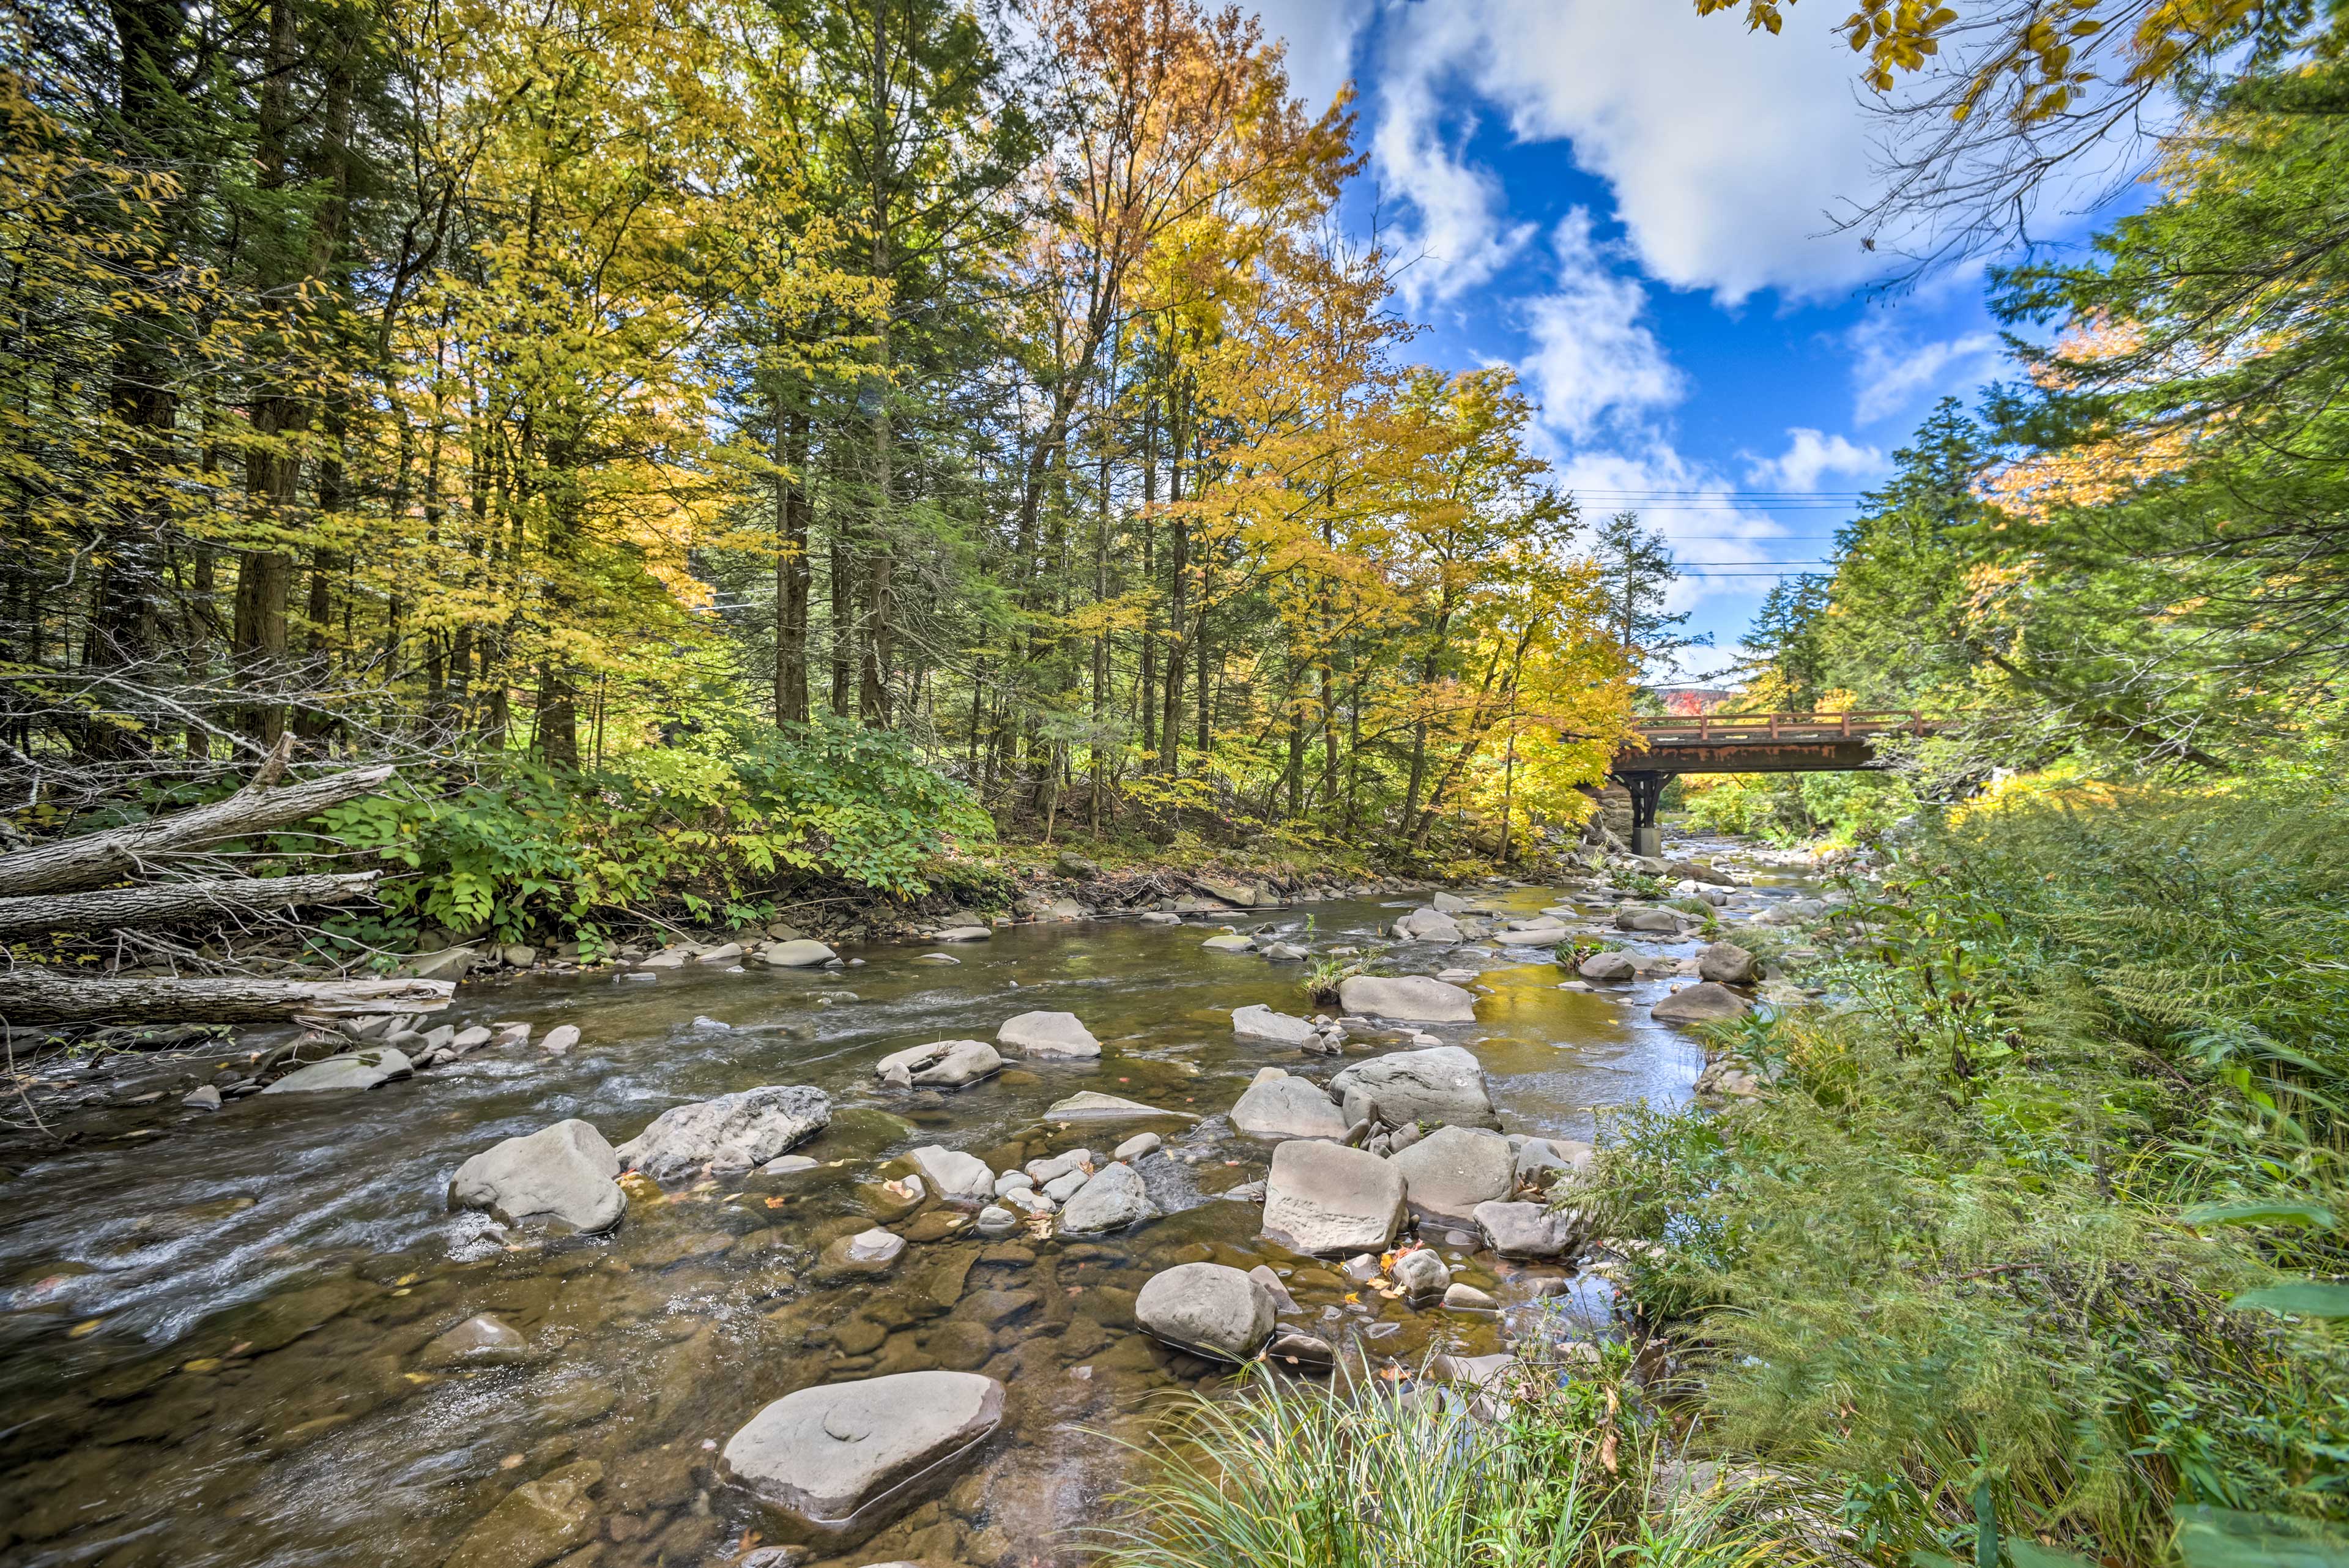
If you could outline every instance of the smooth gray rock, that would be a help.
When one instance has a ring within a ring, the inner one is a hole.
[[[1294,1313],[1300,1310],[1279,1276],[1268,1265],[1257,1264],[1248,1271],[1249,1276],[1264,1287],[1275,1304],[1278,1313]]]
[[[419,955],[404,961],[400,966],[400,972],[412,978],[459,981],[483,961],[476,950],[468,946],[454,946],[433,953]]]
[[[884,1264],[893,1262],[904,1252],[906,1244],[903,1237],[881,1228],[872,1228],[850,1237],[844,1250],[845,1258],[852,1262],[869,1264]]]
[[[1160,1150],[1163,1146],[1163,1138],[1156,1132],[1143,1132],[1127,1139],[1117,1146],[1112,1155],[1113,1161],[1131,1162]]]
[[[1373,1154],[1333,1143],[1299,1139],[1278,1144],[1272,1160],[1263,1213],[1262,1234],[1296,1252],[1317,1254],[1383,1251],[1400,1226],[1405,1207],[1403,1177]]]
[[[1350,1126],[1323,1089],[1306,1079],[1291,1075],[1276,1067],[1262,1068],[1228,1114],[1235,1129],[1254,1136],[1290,1138],[1343,1139]]]
[[[1682,918],[1678,911],[1661,909],[1625,907],[1618,910],[1615,924],[1619,929],[1643,933],[1677,934],[1681,928]]]
[[[1169,1344],[1211,1358],[1237,1363],[1252,1359],[1272,1334],[1277,1323],[1275,1302],[1260,1283],[1238,1269],[1209,1262],[1190,1262],[1163,1270],[1145,1282],[1133,1303],[1134,1318],[1145,1332]]]
[[[1072,1012],[1039,1011],[1020,1013],[1006,1021],[998,1030],[999,1044],[1019,1050],[1029,1056],[1080,1058],[1100,1056],[1101,1044]]]
[[[413,1064],[406,1054],[392,1046],[378,1046],[324,1059],[298,1069],[271,1084],[260,1092],[264,1095],[362,1091],[412,1074]]]
[[[895,1487],[975,1448],[1000,1425],[1004,1386],[991,1378],[970,1373],[928,1370],[806,1388],[768,1405],[729,1439],[720,1457],[727,1474],[771,1504],[818,1524],[839,1524]]]
[[[1009,1235],[1019,1229],[1019,1218],[1012,1210],[991,1204],[980,1210],[975,1223],[976,1232],[984,1239],[998,1239]]]
[[[1634,979],[1638,973],[1637,964],[1632,955],[1618,950],[1605,950],[1591,954],[1581,961],[1578,966],[1578,973],[1585,980],[1623,981]]]
[[[1471,1223],[1477,1204],[1508,1198],[1516,1188],[1516,1153],[1498,1132],[1446,1125],[1392,1158],[1390,1165],[1403,1176],[1406,1202],[1416,1216],[1464,1224]]]
[[[1090,1180],[1090,1172],[1071,1169],[1045,1182],[1040,1189],[1044,1195],[1058,1203],[1064,1203]]]
[[[1204,950],[1221,952],[1242,953],[1253,950],[1253,940],[1248,937],[1233,933],[1224,933],[1207,938],[1201,944]]]
[[[626,1199],[615,1182],[622,1168],[619,1157],[595,1127],[574,1117],[527,1136],[508,1138],[461,1164],[450,1184],[447,1199],[452,1208],[486,1210],[509,1226],[543,1219],[593,1234],[616,1224],[626,1210]]]
[[[1318,1032],[1309,1021],[1278,1012],[1265,1004],[1252,1004],[1235,1010],[1232,1014],[1234,1033],[1237,1039],[1265,1041],[1291,1045],[1300,1045],[1312,1039]]]
[[[1458,943],[1464,939],[1462,928],[1450,914],[1433,909],[1411,910],[1394,923],[1394,934],[1401,940],[1445,944]]]
[[[833,961],[836,956],[833,950],[824,943],[807,939],[769,943],[761,947],[754,955],[757,961],[770,967],[792,969],[819,967]]]
[[[943,1199],[982,1203],[995,1195],[995,1176],[985,1162],[971,1155],[933,1145],[914,1149],[909,1156],[924,1177]]]
[[[1413,1300],[1438,1295],[1451,1284],[1450,1270],[1432,1248],[1421,1247],[1401,1254],[1395,1261],[1391,1273],[1396,1285]]]
[[[203,1085],[185,1096],[181,1103],[186,1107],[217,1112],[222,1106],[222,1097],[219,1089],[212,1085]]]
[[[1450,1310],[1482,1312],[1496,1310],[1497,1303],[1492,1296],[1482,1291],[1462,1283],[1454,1283],[1445,1291],[1442,1305]]]
[[[1050,1120],[1131,1119],[1141,1117],[1177,1117],[1188,1120],[1197,1120],[1195,1114],[1154,1106],[1120,1096],[1092,1091],[1083,1091],[1055,1102],[1046,1109],[1045,1116]]]
[[[540,1043],[542,1050],[559,1054],[565,1053],[577,1044],[580,1038],[580,1031],[576,1025],[562,1024],[549,1031]]]
[[[895,1052],[882,1058],[875,1065],[876,1074],[885,1079],[891,1077],[893,1069],[902,1069],[912,1085],[958,1088],[995,1074],[1003,1066],[1003,1058],[993,1045],[979,1040],[959,1039],[936,1042]]]
[[[1588,1168],[1595,1156],[1594,1146],[1582,1140],[1527,1138],[1518,1144],[1516,1154],[1516,1175],[1520,1181],[1541,1179],[1544,1172],[1553,1173],[1547,1179],[1555,1179],[1557,1174],[1577,1174]]]
[[[1408,1022],[1466,1023],[1475,1021],[1474,994],[1427,976],[1394,977],[1351,976],[1340,982],[1341,1006],[1348,1012]]]
[[[1496,1127],[1499,1121],[1492,1107],[1482,1066],[1471,1052],[1459,1046],[1436,1046],[1391,1054],[1353,1064],[1337,1075],[1330,1085],[1348,1126],[1369,1116],[1373,1108],[1391,1126],[1408,1121],[1424,1121],[1464,1127]]]
[[[933,940],[944,942],[976,942],[990,940],[992,932],[988,927],[978,925],[965,925],[943,929],[934,934]]]
[[[1751,984],[1760,977],[1754,956],[1750,950],[1729,941],[1717,941],[1703,948],[1698,955],[1698,976],[1703,981],[1730,985]]]
[[[709,1100],[669,1108],[616,1152],[629,1167],[662,1182],[693,1175],[750,1169],[774,1158],[830,1124],[832,1105],[824,1092],[809,1085],[764,1085]]]
[[[1077,1190],[1064,1199],[1059,1228],[1063,1234],[1101,1233],[1123,1230],[1133,1224],[1157,1217],[1159,1210],[1148,1195],[1143,1179],[1128,1165],[1114,1161],[1082,1180]]]
[[[1580,1240],[1582,1219],[1578,1210],[1551,1209],[1545,1204],[1497,1200],[1478,1204],[1472,1216],[1487,1247],[1505,1257],[1553,1258],[1573,1251]]]
[[[427,1367],[457,1365],[498,1365],[523,1359],[528,1351],[524,1336],[493,1314],[482,1314],[468,1319],[426,1345],[419,1359]]]
[[[1660,1023],[1700,1023],[1733,1020],[1751,1011],[1751,1004],[1742,996],[1713,981],[1704,981],[1681,989],[1651,1006],[1650,1017]]]

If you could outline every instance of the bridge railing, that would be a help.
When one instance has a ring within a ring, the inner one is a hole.
[[[1928,735],[1940,728],[1939,721],[1912,711],[1877,711],[1861,712],[1795,714],[1792,713],[1673,716],[1633,719],[1633,732],[1652,745],[1661,743],[1811,741],[1856,738],[1893,733]]]

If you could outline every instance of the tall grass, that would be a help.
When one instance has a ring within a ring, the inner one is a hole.
[[[2230,1307],[2230,1296],[2289,1272],[2349,1273],[2337,1236],[2285,1223],[2201,1234],[2180,1221],[2187,1203],[2252,1196],[2342,1206],[2349,1081],[2349,805],[2323,788],[2261,786],[2220,795],[2140,791],[2017,799],[1934,829],[1905,851],[1868,921],[1880,939],[1831,977],[1858,1007],[1778,1020],[1754,1046],[1787,1064],[1772,1098],[1718,1116],[1630,1114],[1613,1127],[1596,1199],[1614,1231],[1665,1243],[1630,1286],[1650,1311],[1680,1320],[1706,1432],[1838,1490],[1856,1542],[1876,1553],[1951,1549],[1971,1536],[1979,1491],[2005,1530],[2126,1565],[2169,1562],[2176,1509],[2195,1503],[2337,1521],[2349,1512],[2349,1361],[2333,1328]]]
[[[1467,1397],[1439,1388],[1406,1395],[1376,1379],[1300,1386],[1262,1374],[1231,1394],[1184,1397],[1143,1451],[1150,1478],[1123,1496],[1119,1524],[1102,1532],[1102,1562],[1119,1568],[1746,1568],[1816,1561],[1812,1549],[1757,1520],[1759,1496],[1749,1489],[1710,1499],[1661,1497],[1652,1483],[1665,1427],[1619,1383],[1619,1363],[1611,1373],[1568,1384],[1535,1373]]]

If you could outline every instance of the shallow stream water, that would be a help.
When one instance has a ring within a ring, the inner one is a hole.
[[[129,1139],[102,1129],[0,1189],[0,1563],[32,1565],[442,1563],[512,1487],[585,1459],[602,1464],[594,1540],[564,1548],[566,1566],[730,1563],[778,1523],[714,1475],[715,1448],[768,1401],[806,1386],[937,1366],[990,1373],[1009,1387],[1007,1425],[947,1489],[862,1541],[819,1546],[814,1561],[1076,1564],[1133,1459],[1112,1438],[1143,1436],[1164,1393],[1220,1373],[1133,1327],[1133,1294],[1155,1269],[1204,1259],[1284,1271],[1306,1332],[1409,1365],[1438,1342],[1478,1355],[1538,1312],[1606,1324],[1608,1292],[1595,1278],[1537,1303],[1537,1282],[1566,1271],[1516,1267],[1437,1235],[1456,1275],[1501,1299],[1500,1320],[1348,1302],[1335,1268],[1256,1240],[1260,1206],[1216,1195],[1265,1175],[1271,1146],[1235,1133],[1221,1115],[1267,1064],[1326,1080],[1342,1063],[1232,1037],[1230,1011],[1254,1002],[1308,1014],[1299,965],[1202,950],[1213,922],[1167,927],[1117,920],[1002,929],[947,966],[915,963],[922,946],[842,948],[864,965],[843,971],[668,971],[651,981],[584,973],[464,987],[444,1023],[576,1023],[584,1039],[569,1055],[493,1050],[361,1095],[249,1097],[217,1112],[140,1112],[162,1134]],[[616,1235],[548,1241],[446,1209],[454,1168],[498,1140],[578,1116],[620,1144],[668,1106],[776,1082],[816,1084],[833,1098],[833,1125],[802,1148],[821,1169],[635,1197]],[[1573,992],[1546,950],[1392,947],[1392,971],[1483,970],[1477,1023],[1426,1030],[1477,1052],[1507,1131],[1589,1138],[1598,1107],[1682,1100],[1703,1062],[1694,1042],[1646,1018],[1668,980]],[[1081,1145],[1102,1153],[1142,1129],[1206,1158],[1141,1162],[1162,1218],[1105,1240],[984,1241],[942,1235],[943,1211],[901,1220],[876,1185],[907,1149],[931,1141],[978,1154],[997,1168]],[[957,1093],[891,1091],[874,1077],[877,1057],[931,1039],[991,1036],[1003,1018],[1036,1008],[1075,1012],[1104,1044],[1097,1063],[1011,1061],[1001,1075]],[[529,1341],[523,1363],[481,1370],[428,1366],[422,1348],[458,1322],[493,1312]],[[1371,945],[1412,899],[1310,904],[1240,919],[1309,926],[1309,946]],[[826,1241],[882,1221],[914,1243],[886,1275],[832,1277],[815,1257]],[[1200,1117],[1049,1125],[1045,1107],[1087,1088]],[[1567,902],[1603,921],[1613,900],[1538,887],[1477,893],[1512,914]],[[1798,878],[1763,868],[1756,899],[1801,892]]]

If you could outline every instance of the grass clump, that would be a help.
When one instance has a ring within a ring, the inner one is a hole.
[[[2187,1223],[2189,1205],[2271,1203],[2277,1211],[2346,1213],[2341,1157],[2349,1090],[2349,805],[2322,787],[2266,785],[2218,795],[2147,791],[2024,798],[1931,828],[1903,850],[1867,921],[1868,942],[1824,971],[1857,1006],[1760,1022],[1740,1046],[1785,1064],[1774,1095],[1717,1116],[1631,1112],[1615,1121],[1594,1187],[1607,1230],[1662,1243],[1636,1264],[1629,1289],[1645,1311],[1674,1324],[1702,1429],[1835,1492],[1853,1546],[1876,1562],[1923,1552],[1972,1560],[1984,1529],[2009,1541],[2119,1564],[2172,1563],[2203,1514],[2338,1522],[2349,1518],[2349,1356],[2331,1323],[2238,1307],[2232,1298],[2282,1278],[2349,1274],[2341,1236],[2324,1225],[2267,1217],[2220,1227]]]
[[[1668,1486],[1679,1468],[1663,1464],[1670,1426],[1624,1382],[1624,1354],[1616,1349],[1604,1367],[1569,1381],[1531,1367],[1474,1399],[1431,1389],[1406,1396],[1382,1382],[1295,1385],[1259,1372],[1231,1395],[1183,1397],[1158,1437],[1142,1446],[1152,1477],[1123,1496],[1120,1522],[1101,1532],[1102,1562],[1115,1568],[1749,1568],[1823,1561],[1789,1526],[1783,1502],[1750,1483],[1724,1490]]]

